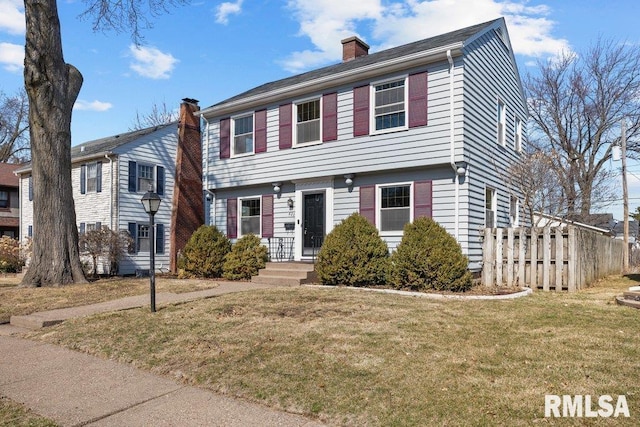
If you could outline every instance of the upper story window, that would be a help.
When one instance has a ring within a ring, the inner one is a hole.
[[[497,141],[500,145],[505,146],[506,144],[506,106],[503,101],[498,100],[497,107]]]
[[[248,198],[240,200],[241,207],[240,224],[240,235],[254,234],[259,236],[261,231],[260,229],[261,223],[261,215],[260,198]]]
[[[406,98],[405,89],[406,91],[405,79],[404,79],[374,85],[374,121],[375,131],[379,131],[406,127]]]
[[[97,188],[97,163],[91,163],[87,165],[86,188],[88,192],[95,192]]]
[[[8,191],[0,191],[0,208],[9,208],[10,206],[10,195]]]
[[[496,216],[497,208],[496,193],[495,189],[486,186],[485,191],[485,228],[494,228],[496,223]]]
[[[233,155],[235,156],[247,154],[253,154],[254,150],[254,139],[253,118],[253,114],[236,118],[233,119]]]
[[[138,191],[148,191],[149,189],[153,189],[154,179],[153,166],[148,165],[138,164]]]
[[[380,201],[379,222],[381,232],[392,231],[402,231],[406,223],[411,222],[411,184],[401,184],[403,185],[385,186],[380,187],[379,192]]]
[[[515,151],[520,152],[522,151],[522,121],[518,118],[515,119],[514,147]]]
[[[321,117],[320,98],[296,104],[296,144],[301,144],[319,142],[321,137],[320,132],[321,126]]]
[[[100,193],[102,190],[102,162],[98,161],[98,162],[89,163],[81,165],[80,170],[80,193],[83,194],[95,192]]]

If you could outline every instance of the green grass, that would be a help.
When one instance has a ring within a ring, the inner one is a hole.
[[[288,411],[301,413],[334,425],[411,426],[440,425],[493,425],[526,426],[534,424],[574,425],[637,425],[640,418],[640,385],[638,378],[640,311],[615,305],[614,296],[636,283],[627,278],[611,278],[576,294],[535,292],[534,296],[507,301],[437,300],[358,291],[341,288],[281,288],[228,295],[187,304],[163,307],[154,315],[143,308],[70,321],[36,333],[32,337],[123,362],[228,395],[237,396]],[[544,398],[546,394],[626,395],[631,415],[630,419],[544,419]]]
[[[0,396],[0,426],[5,427],[54,427],[58,425],[52,421],[35,414],[23,406]]]

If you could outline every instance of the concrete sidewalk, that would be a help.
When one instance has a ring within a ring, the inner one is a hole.
[[[164,377],[159,377],[131,366],[69,350],[53,345],[20,338],[18,334],[26,330],[16,325],[0,325],[0,395],[25,405],[37,413],[53,420],[63,426],[243,426],[321,426],[322,424],[298,415],[280,412],[264,406],[216,394],[200,388],[188,386]],[[126,309],[149,305],[149,295],[143,295],[90,306],[36,313],[31,320],[17,319],[16,324],[24,320],[29,327],[38,327],[100,312]],[[157,294],[157,304],[189,301],[228,293],[270,287],[248,283],[221,282],[218,288],[184,294]]]

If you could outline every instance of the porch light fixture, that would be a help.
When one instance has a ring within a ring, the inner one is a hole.
[[[154,216],[158,211],[160,206],[161,200],[157,193],[153,192],[151,189],[142,196],[141,202],[145,210],[149,215],[149,234],[150,270],[149,268],[150,286],[151,312],[156,312],[155,277],[155,247],[154,224]]]
[[[291,211],[294,207],[294,202],[291,197],[287,201],[287,205]]]
[[[273,190],[275,194],[279,194],[281,190],[281,183],[279,182],[271,184],[273,185]]]
[[[353,174],[347,174],[345,175],[344,176],[345,180],[345,184],[349,187],[353,185],[353,178],[356,176]]]

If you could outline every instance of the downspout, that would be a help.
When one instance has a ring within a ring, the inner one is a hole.
[[[455,162],[455,138],[454,131],[455,127],[454,110],[454,62],[449,48],[446,53],[446,54],[449,65],[449,100],[450,132],[450,164],[454,173],[454,236],[458,241],[459,237],[459,180],[458,167]]]
[[[208,194],[205,197],[205,207],[206,205],[205,219],[209,223],[206,225],[215,225],[215,194],[209,190],[209,186],[208,182],[209,172],[209,123],[205,116],[201,115],[200,117],[205,123],[204,127],[205,131],[202,136],[203,144],[203,160],[204,164],[203,177],[203,185],[204,191]],[[213,214],[212,211],[211,206],[213,206]],[[214,221],[211,221],[213,217]],[[207,199],[211,198],[211,200]]]
[[[113,191],[114,175],[113,164],[113,160],[109,154],[105,154],[105,158],[109,160],[110,174],[110,181],[109,179],[110,185],[109,192],[110,196],[109,215],[109,226],[111,230],[114,230],[113,209],[113,197],[114,199]]]

